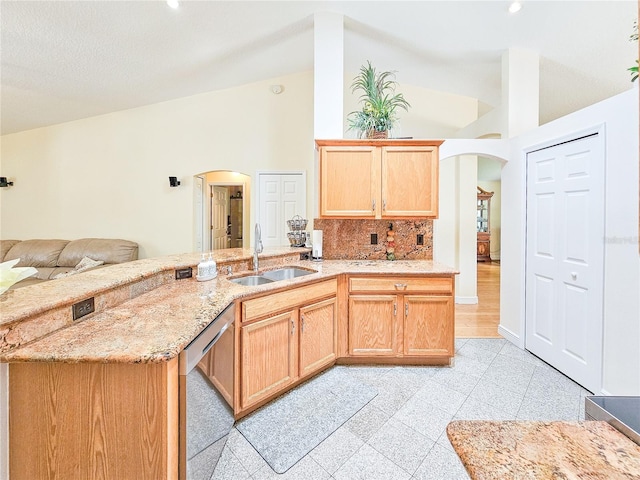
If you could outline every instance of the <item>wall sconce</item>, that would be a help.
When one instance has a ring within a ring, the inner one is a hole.
[[[0,177],[0,187],[6,187],[13,186],[14,183],[7,180],[7,177]]]
[[[173,176],[171,176],[170,175],[169,180],[170,187],[176,187],[180,185],[180,181],[177,180],[177,177]]]

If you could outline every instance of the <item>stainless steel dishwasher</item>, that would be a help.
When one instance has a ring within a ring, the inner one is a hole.
[[[234,421],[232,409],[210,380],[198,366],[199,362],[212,363],[215,352],[212,348],[226,334],[232,338],[233,324],[235,316],[235,305],[232,303],[222,312],[179,354],[179,422],[180,427],[179,450],[179,471],[181,480],[209,480],[219,459]],[[233,379],[233,352],[230,356],[227,352],[223,358],[216,357],[216,371],[225,370],[224,377]]]

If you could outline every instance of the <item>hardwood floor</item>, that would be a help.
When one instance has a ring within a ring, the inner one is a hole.
[[[478,285],[477,289],[479,302],[474,305],[455,305],[456,324],[455,329],[455,336],[462,338],[501,338],[497,331],[500,319],[500,264],[495,262],[479,262],[477,269]]]

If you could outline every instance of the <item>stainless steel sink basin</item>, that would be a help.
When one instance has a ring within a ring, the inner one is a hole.
[[[277,281],[295,278],[311,274],[316,273],[316,272],[304,269],[293,267],[285,267],[287,268],[282,268],[265,272],[261,275],[264,277],[273,281]]]
[[[240,285],[247,286],[255,286],[268,283],[272,283],[274,281],[261,275],[252,275],[231,279],[230,281]]]

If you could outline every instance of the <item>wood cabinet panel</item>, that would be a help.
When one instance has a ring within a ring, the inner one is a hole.
[[[349,277],[349,288],[351,292],[385,292],[394,293],[419,292],[443,294],[451,293],[453,288],[453,279],[450,277],[409,277],[388,276],[384,277]]]
[[[311,374],[325,366],[334,362],[336,358],[337,344],[337,314],[336,309],[337,305],[335,297],[300,309],[299,348],[299,372],[301,377]]]
[[[454,305],[452,296],[433,296],[405,295],[404,300],[405,308],[403,344],[403,354],[411,356],[454,356],[454,340],[453,323]]]
[[[381,140],[369,142],[341,140],[331,141],[315,140],[319,148],[320,166],[320,217],[363,218],[438,218],[439,161],[438,149],[441,141],[417,141]]]
[[[10,365],[9,388],[10,415],[9,420],[10,452],[9,464],[11,480],[52,478],[87,479],[176,479],[178,475],[178,385],[177,358],[164,363],[150,364],[97,364],[23,363]]]
[[[397,308],[395,295],[352,295],[349,299],[349,354],[355,356],[385,356],[394,355],[397,351],[397,341],[395,316]]]
[[[382,198],[382,217],[438,217],[438,199],[439,163],[437,147],[417,147],[382,147],[382,154],[381,192]]]
[[[229,405],[233,406],[234,390],[234,368],[233,370],[234,356],[235,326],[231,324],[215,344],[205,358],[207,358],[208,368],[205,373],[214,385],[225,399]]]
[[[293,288],[285,291],[264,295],[260,297],[248,300],[242,302],[242,318],[243,324],[247,322],[268,316],[281,311],[305,304],[331,296],[335,296],[337,288],[337,279],[333,279],[309,285]]]
[[[284,388],[295,380],[297,376],[297,334],[296,329],[298,311],[294,310],[271,317],[248,325],[241,328],[241,348],[242,354],[241,377],[241,398],[242,408],[248,407],[273,393]]]
[[[320,215],[326,217],[336,216],[341,217],[345,216],[363,218],[375,218],[379,204],[380,191],[379,187],[380,165],[380,152],[374,147],[362,146],[360,147],[325,147],[320,152]]]

